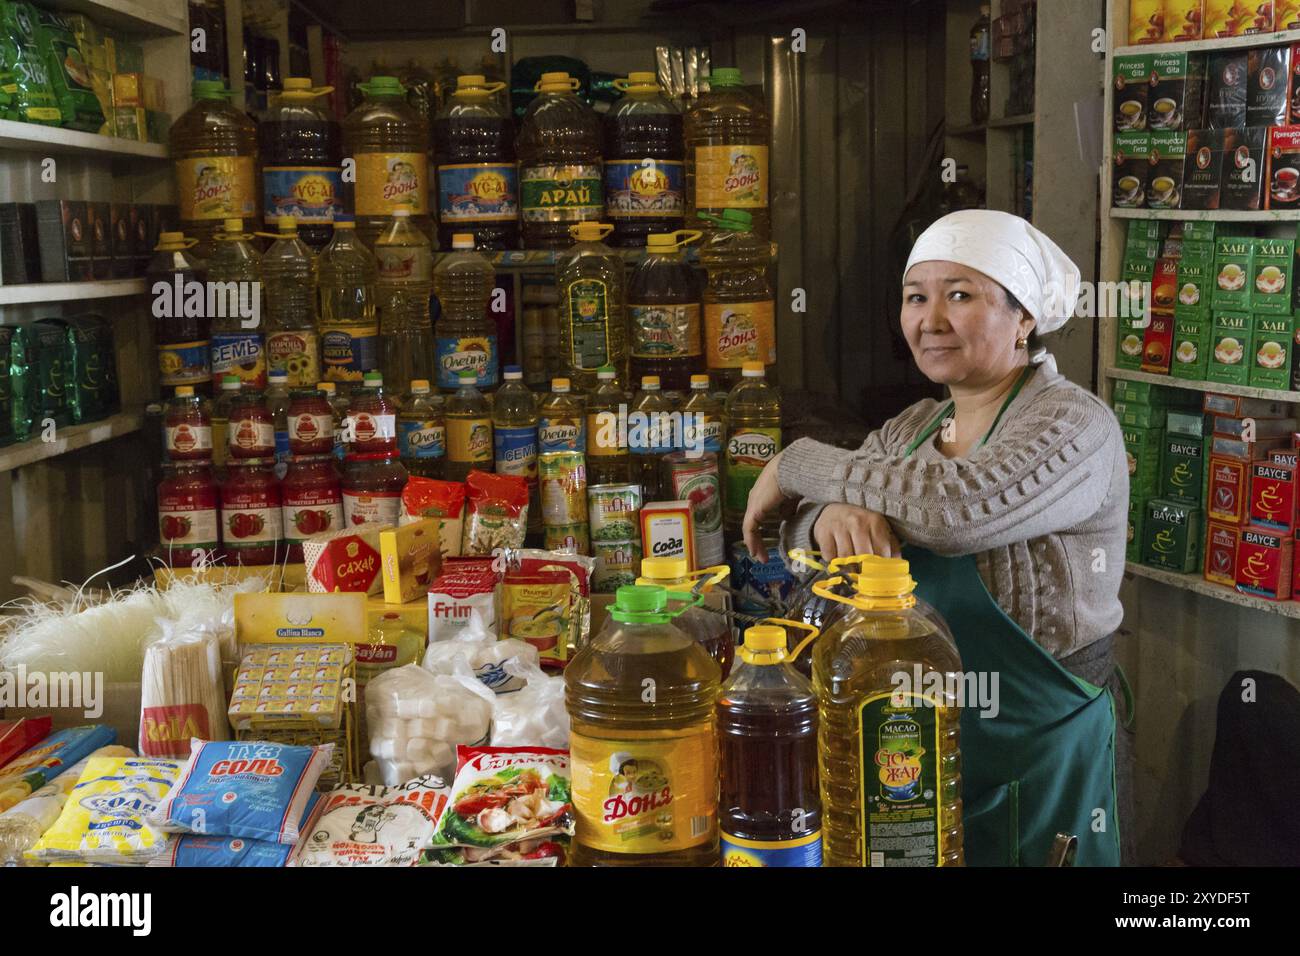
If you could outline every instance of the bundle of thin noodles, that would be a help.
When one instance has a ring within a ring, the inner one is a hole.
[[[188,755],[192,736],[207,740],[227,740],[229,735],[221,667],[221,653],[216,634],[206,626],[181,631],[169,622],[163,622],[164,636],[145,649],[142,674],[139,750],[144,757],[182,758]]]

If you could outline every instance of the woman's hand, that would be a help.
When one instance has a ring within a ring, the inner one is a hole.
[[[745,543],[752,557],[757,561],[766,562],[767,550],[762,541],[761,524],[766,517],[781,510],[782,506],[791,499],[780,490],[779,483],[779,469],[782,453],[778,453],[763,469],[748,495],[746,512],[743,520],[742,529]]]
[[[901,546],[883,514],[844,503],[834,503],[824,507],[813,528],[812,535],[823,558],[827,560],[855,555],[875,555],[885,557],[897,557],[901,555]]]

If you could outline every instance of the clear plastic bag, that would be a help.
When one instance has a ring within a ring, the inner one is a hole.
[[[491,742],[492,746],[515,747],[539,746],[564,750],[568,750],[570,725],[565,703],[565,686],[563,677],[547,675],[535,661],[531,662],[521,658],[513,658],[504,662],[503,667],[507,675],[525,684],[520,690],[495,696]]]
[[[422,666],[433,674],[452,674],[456,657],[465,660],[480,682],[497,695],[520,689],[522,682],[507,673],[502,666],[513,657],[537,665],[540,658],[537,648],[525,642],[513,639],[499,640],[494,632],[488,627],[481,614],[476,610],[471,612],[469,622],[452,639],[429,643]]]

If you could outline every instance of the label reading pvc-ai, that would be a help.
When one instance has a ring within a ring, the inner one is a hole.
[[[681,216],[685,208],[684,164],[679,161],[647,158],[640,160],[607,160],[605,164],[605,198],[607,215],[615,218],[662,217]]]
[[[452,164],[437,167],[440,219],[444,224],[469,225],[480,222],[515,221],[518,217],[518,182],[515,164]]]
[[[863,866],[938,866],[941,860],[942,825],[939,709],[917,692],[894,691],[868,696],[859,708],[860,752],[860,790]]]
[[[522,220],[532,222],[576,222],[599,220],[604,210],[601,164],[595,163],[563,166],[548,165],[523,168],[521,172],[521,204]]]
[[[337,167],[311,166],[286,166],[282,167],[265,167],[263,171],[263,196],[266,221],[274,223],[280,217],[288,216],[300,223],[331,223],[345,212],[341,197],[341,170]]]
[[[579,279],[569,284],[566,290],[566,320],[569,324],[571,339],[571,364],[575,369],[596,369],[608,363],[609,317],[606,282],[598,279]]]

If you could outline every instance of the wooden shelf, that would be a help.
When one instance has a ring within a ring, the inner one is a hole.
[[[139,410],[119,413],[102,420],[86,424],[60,427],[56,429],[54,441],[46,442],[39,438],[39,424],[33,426],[33,430],[38,433],[38,437],[22,443],[0,448],[0,472],[5,472],[43,460],[55,457],[139,431],[142,427],[144,416]]]
[[[162,160],[167,159],[167,147],[162,144],[149,143],[39,124],[0,120],[0,148],[55,154],[98,155],[108,157],[129,157]]]
[[[141,278],[79,282],[22,284],[7,286],[0,285],[0,305],[13,305],[35,303],[88,300],[121,297],[144,294],[146,290],[146,280]]]
[[[1158,582],[1163,584],[1239,606],[1294,619],[1300,619],[1300,601],[1272,601],[1241,593],[1230,587],[1209,582],[1198,574],[1186,574],[1159,569],[1129,562],[1126,566],[1126,573]]]
[[[1300,403],[1300,391],[1291,391],[1225,384],[1213,382],[1188,380],[1166,375],[1106,367],[1103,372],[1107,378],[1142,382],[1200,392],[1210,392],[1287,403]]]
[[[189,33],[188,16],[177,16],[159,10],[161,0],[65,0],[43,0],[39,5],[64,13],[80,13],[89,17],[102,27],[138,34],[157,36],[182,35]]]
[[[1300,209],[1286,210],[1182,210],[1111,208],[1109,211],[1112,218],[1125,219],[1149,219],[1195,221],[1249,222],[1291,222],[1300,221]]]
[[[1139,55],[1160,52],[1164,53],[1214,51],[1266,46],[1287,45],[1300,41],[1300,30],[1291,30],[1228,38],[1122,46],[1114,47],[1113,56]]]

